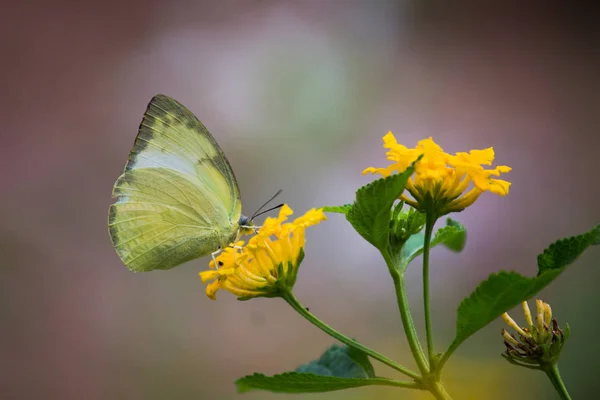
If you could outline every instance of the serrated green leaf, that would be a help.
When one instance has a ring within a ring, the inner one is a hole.
[[[537,256],[538,268],[539,270],[538,275],[546,271],[553,269],[562,268],[574,262],[589,246],[600,244],[600,225],[598,225],[588,232],[583,234],[558,240],[552,244],[542,253]]]
[[[362,237],[381,251],[386,251],[389,241],[389,229],[391,213],[391,209],[394,203],[400,196],[404,190],[407,179],[411,176],[414,171],[414,162],[406,171],[376,180],[358,189],[356,193],[356,199],[352,206],[346,215],[347,219]]]
[[[307,373],[311,373],[328,376],[335,376],[343,378],[366,378],[375,376],[373,367],[369,360],[367,355],[361,351],[347,346],[342,346],[335,344],[330,347],[316,360],[297,368],[295,372]]]
[[[466,228],[458,222],[447,217],[446,227],[440,228],[436,233],[432,241],[432,246],[443,244],[452,251],[459,252],[463,250],[466,242]]]
[[[374,369],[367,355],[361,351],[347,346],[334,344],[327,349],[318,359],[301,366],[294,371],[268,377],[262,374],[256,374],[242,378],[236,382],[239,391],[244,392],[254,389],[260,389],[274,392],[291,393],[322,392],[376,384],[381,385],[392,384],[390,379],[382,378],[376,378]]]
[[[553,270],[534,278],[529,278],[513,271],[502,271],[492,274],[477,287],[474,292],[461,303],[458,309],[457,332],[455,342],[461,342],[497,318],[503,313],[533,296],[546,286],[560,274],[561,270]]]
[[[431,246],[432,248],[440,244],[444,245],[452,251],[459,252],[463,250],[466,240],[466,229],[460,223],[449,218],[447,218],[445,227],[438,229],[431,242]],[[405,244],[401,253],[401,258],[400,269],[404,270],[413,259],[422,254],[424,247],[424,233],[418,233],[411,236]]]
[[[264,390],[279,393],[311,393],[326,392],[346,389],[372,385],[378,385],[399,386],[393,380],[384,378],[343,378],[332,376],[326,376],[309,373],[286,372],[286,373],[270,376],[271,377],[256,373],[242,378],[236,381],[237,391],[243,393],[253,390]]]
[[[503,313],[534,296],[557,277],[590,246],[600,244],[600,224],[586,233],[557,241],[538,256],[538,273],[536,277],[526,277],[518,273],[502,271],[491,275],[479,285],[471,295],[464,299],[458,309],[456,336],[450,348],[454,349],[470,336],[497,318]]]
[[[345,216],[352,206],[352,204],[344,204],[346,205],[338,206],[326,206],[322,207],[323,212],[336,213],[344,214]]]

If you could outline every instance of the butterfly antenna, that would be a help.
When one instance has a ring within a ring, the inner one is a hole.
[[[254,215],[253,218],[257,217],[264,214],[276,209],[280,208],[286,203],[282,203],[278,205],[263,211],[259,213]]]
[[[267,210],[261,213],[261,210],[265,207],[278,196],[282,193],[282,189],[280,189],[267,201],[254,213],[250,219],[251,220],[252,220],[256,217],[261,215],[265,213],[281,207],[283,206],[283,203],[277,206]]]

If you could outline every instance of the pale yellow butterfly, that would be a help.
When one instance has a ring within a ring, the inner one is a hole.
[[[156,269],[169,269],[192,259],[213,253],[213,257],[223,248],[236,241],[240,234],[251,232],[251,219],[241,214],[241,200],[237,182],[228,160],[211,134],[192,112],[169,96],[157,95],[149,103],[123,173],[114,184],[113,196],[119,199],[110,206],[108,223],[111,240],[121,260],[132,271],[150,271]]]

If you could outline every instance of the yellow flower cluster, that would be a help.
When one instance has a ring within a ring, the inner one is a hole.
[[[378,173],[385,177],[395,172],[403,172],[422,154],[421,160],[416,164],[414,176],[407,181],[406,188],[411,195],[412,199],[403,194],[400,198],[420,211],[433,211],[439,216],[452,212],[461,211],[473,203],[481,193],[487,191],[503,196],[508,194],[510,183],[504,180],[492,179],[491,176],[498,176],[511,170],[509,166],[499,166],[494,169],[485,169],[483,165],[491,166],[495,156],[493,148],[482,150],[473,150],[468,153],[460,152],[453,155],[447,153],[430,138],[419,141],[415,149],[410,149],[398,143],[391,131],[383,138],[387,159],[393,162],[389,167],[381,168],[368,167],[363,173]],[[474,185],[469,189],[471,181]]]
[[[207,287],[206,293],[209,298],[216,299],[216,292],[220,289],[226,290],[241,298],[277,296],[281,288],[291,289],[295,282],[299,266],[304,254],[303,250],[305,242],[305,229],[326,219],[322,209],[313,209],[291,222],[286,222],[288,217],[294,212],[285,204],[281,209],[278,218],[267,218],[257,234],[251,238],[245,246],[243,241],[236,243],[236,247],[226,247],[216,259],[217,265],[212,260],[209,265],[211,270],[200,272],[200,277],[204,283],[213,280]]]

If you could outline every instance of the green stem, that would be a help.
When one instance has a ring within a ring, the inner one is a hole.
[[[434,214],[429,211],[426,215],[425,233],[423,255],[423,286],[424,308],[425,319],[426,339],[430,365],[433,365],[434,359],[433,337],[431,330],[430,296],[429,287],[429,258],[430,254],[431,238],[436,218]]]
[[[549,378],[562,400],[572,400],[563,381],[561,377],[559,372],[558,365],[555,363],[548,365],[543,365],[542,368]]]
[[[437,371],[436,375],[439,380],[439,378],[442,370],[445,364],[453,353],[458,347],[460,343],[453,342],[446,351],[438,362],[436,366],[436,371]]]
[[[417,364],[421,374],[426,375],[429,370],[429,366],[419,340],[411,313],[405,288],[403,273],[398,270],[397,267],[389,254],[383,254],[385,260],[393,280],[395,288],[398,306],[400,313],[403,327],[411,352]]]
[[[451,396],[448,394],[443,386],[440,382],[436,382],[431,386],[430,385],[429,390],[437,400],[452,400]]]
[[[357,349],[367,354],[373,358],[406,375],[418,381],[422,380],[419,374],[405,367],[400,365],[381,354],[367,347],[335,330],[307,310],[290,291],[283,293],[282,297],[290,306],[311,323],[329,335],[343,343],[349,346]]]

